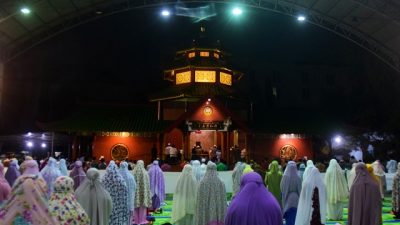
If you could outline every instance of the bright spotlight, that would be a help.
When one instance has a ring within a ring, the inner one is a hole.
[[[46,143],[42,143],[41,146],[42,148],[46,148],[47,147]]]
[[[32,146],[33,148],[33,142],[29,141],[26,143],[27,147],[31,148]]]
[[[171,14],[170,11],[164,9],[163,11],[162,9],[161,15],[165,17],[171,16],[169,15]]]
[[[236,7],[232,10],[232,14],[236,16],[238,16],[242,14],[243,12],[241,8]]]
[[[301,15],[297,17],[297,20],[302,22],[306,20],[306,17],[302,15]]]
[[[340,144],[342,141],[342,137],[340,136],[336,136],[334,139],[334,140],[336,144]]]
[[[30,132],[28,132],[27,136],[32,136],[32,133]]]
[[[21,8],[20,11],[21,13],[26,15],[31,13],[31,10],[29,8],[25,7]]]

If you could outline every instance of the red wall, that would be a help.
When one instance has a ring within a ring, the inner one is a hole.
[[[175,147],[179,150],[180,149],[182,149],[183,138],[183,134],[182,133],[179,129],[175,128],[170,132],[165,134],[165,144],[167,145],[169,143],[176,146]]]
[[[195,120],[207,122],[210,121],[221,121],[226,119],[224,115],[218,109],[213,103],[212,101],[208,102],[206,101],[202,106],[198,108],[198,109],[194,114],[187,119],[191,120]],[[211,107],[213,111],[211,115],[207,116],[208,115],[204,115],[203,110],[205,106],[209,106]]]
[[[268,157],[269,159],[276,158],[280,158],[280,148],[285,145],[289,144],[294,146],[297,150],[297,156],[296,160],[300,159],[304,156],[308,156],[308,159],[312,159],[314,155],[313,154],[312,144],[310,139],[289,138],[285,139],[281,138],[276,138],[257,136],[254,141],[254,151],[251,152],[251,158],[258,161],[263,159],[264,157]]]
[[[114,145],[119,144],[123,144],[127,146],[129,153],[128,158],[132,160],[140,160],[138,159],[144,160],[146,164],[151,162],[151,150],[153,143],[157,143],[156,142],[155,138],[143,137],[129,137],[107,136],[95,136],[93,143],[93,148],[92,153],[97,159],[101,156],[105,157],[106,161],[111,161],[111,150]]]

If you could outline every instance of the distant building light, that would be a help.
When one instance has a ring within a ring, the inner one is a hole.
[[[33,147],[33,142],[29,141],[26,143],[26,146],[30,148]]]
[[[42,143],[41,146],[42,148],[46,148],[47,146],[47,144],[46,143]]]
[[[334,140],[336,144],[338,144],[342,143],[342,137],[338,135],[338,136],[335,137]]]
[[[283,134],[281,135],[280,136],[281,139],[286,139],[287,137],[287,135],[285,134]]]
[[[32,133],[30,132],[28,132],[27,136],[32,136]]]
[[[302,15],[299,15],[297,18],[297,20],[302,22],[306,20],[306,17]]]
[[[170,15],[170,11],[166,10],[162,10],[161,15],[165,17],[171,16]]]
[[[29,9],[30,8],[24,7],[20,9],[20,12],[26,15],[31,13],[31,10]]]
[[[238,16],[242,14],[243,12],[241,8],[237,7],[236,7],[232,10],[232,14],[236,16]]]
[[[211,101],[211,97],[210,99],[209,97],[207,101],[210,102]]]

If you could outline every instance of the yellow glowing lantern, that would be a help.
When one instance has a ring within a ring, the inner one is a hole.
[[[191,71],[184,71],[186,72],[176,73],[176,84],[190,83],[191,81]]]
[[[215,83],[216,81],[216,73],[215,71],[197,70],[195,72],[195,82],[208,83]]]
[[[227,73],[221,72],[220,73],[220,82],[221,84],[230,85],[231,87],[232,83],[232,75]]]
[[[195,57],[195,52],[190,52],[188,55],[189,58],[191,58]]]
[[[209,57],[209,52],[200,52],[200,56],[203,57]]]

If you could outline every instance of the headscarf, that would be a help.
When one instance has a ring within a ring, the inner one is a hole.
[[[325,175],[325,182],[327,194],[327,200],[328,204],[332,204],[334,205],[338,203],[342,203],[346,201],[348,197],[348,186],[342,170],[336,159],[331,159]]]
[[[56,161],[54,158],[50,157],[46,165],[41,171],[42,176],[46,182],[47,184],[47,195],[50,196],[54,189],[54,184],[57,177],[61,176],[61,173],[57,166]]]
[[[303,175],[305,171],[306,165],[305,167],[304,163],[302,163],[299,165],[299,169],[298,172],[299,176],[301,179],[302,180],[303,179]]]
[[[21,164],[21,168],[23,175],[28,175],[26,174],[35,175],[41,175],[39,171],[38,164],[36,160],[26,160]]]
[[[265,179],[265,183],[268,188],[268,189],[275,197],[279,203],[280,205],[281,203],[281,196],[280,185],[282,177],[282,172],[280,171],[278,162],[275,159],[270,165],[270,171],[266,173]]]
[[[349,173],[348,178],[348,190],[350,190],[355,178],[356,174],[355,169],[358,163],[353,163],[352,166],[352,168]]]
[[[366,167],[363,163],[359,163],[356,167],[356,176],[350,191],[349,205],[348,214],[348,225],[356,225],[360,224],[365,225],[372,225],[381,224],[381,209],[382,209],[380,192],[378,184],[368,173],[369,173]]]
[[[66,160],[64,159],[60,159],[59,164],[59,168],[62,176],[68,176],[68,169],[66,164]]]
[[[195,179],[198,183],[200,182],[202,178],[201,165],[199,160],[194,160],[191,162],[192,166],[193,175]]]
[[[173,224],[182,223],[180,220],[184,219],[186,215],[190,215],[194,216],[195,212],[197,193],[197,182],[194,178],[192,172],[192,168],[189,164],[184,166],[184,168],[177,181],[177,183],[173,197],[172,213],[171,218]]]
[[[250,172],[242,176],[240,190],[229,206],[225,219],[225,225],[281,225],[283,222],[281,209],[279,204],[271,193],[264,186],[261,176],[255,172]]]
[[[129,172],[128,167],[128,163],[126,162],[122,162],[120,165],[119,171],[121,175],[125,181],[127,186],[128,192],[127,199],[128,209],[129,211],[133,211],[134,207],[134,202],[136,187],[136,183],[133,175]]]
[[[149,208],[151,205],[151,196],[150,185],[149,176],[147,172],[144,168],[144,162],[141,160],[139,160],[136,165],[133,171],[133,173],[136,183],[135,202],[134,206],[135,208],[144,207]]]
[[[15,158],[14,158],[10,161],[16,165],[16,168],[19,172],[20,168],[19,163],[17,159]]]
[[[74,180],[74,189],[76,190],[79,186],[84,180],[86,176],[86,175],[82,167],[82,162],[78,160],[78,161],[75,162],[74,165],[73,169],[71,171],[69,176]]]
[[[308,175],[310,169],[314,167],[315,167],[313,161],[311,160],[307,160],[307,165],[303,174],[302,180],[304,181]]]
[[[197,194],[196,208],[195,221],[195,225],[205,225],[214,223],[217,224],[223,224],[226,208],[227,203],[226,200],[226,192],[224,183],[218,178],[217,169],[216,164],[210,161],[207,165],[206,173],[204,177],[200,183]]]
[[[125,181],[118,171],[117,166],[114,161],[110,161],[110,162],[102,179],[101,182],[105,189],[109,192],[113,202],[112,213],[110,217],[109,224],[112,225],[119,225],[126,224],[129,218],[128,209],[127,199],[126,197],[128,193],[127,186]]]
[[[319,170],[315,167],[311,167],[308,172],[308,174],[303,181],[302,188],[298,205],[295,223],[297,225],[308,225],[310,224],[313,208],[313,202],[312,200],[315,187],[318,188],[320,213],[321,224],[326,224],[326,188],[321,177]]]
[[[375,175],[380,177],[385,176],[385,172],[383,166],[380,162],[381,161],[377,160],[376,161],[372,163],[373,170]]]
[[[380,185],[380,180],[376,174],[375,175],[374,170],[372,164],[366,164],[366,167],[368,172],[373,179]]]
[[[219,162],[217,165],[217,171],[227,171],[228,169],[227,165],[223,164],[225,163]]]
[[[61,176],[56,179],[54,186],[54,190],[49,201],[49,209],[51,214],[63,225],[90,225],[90,220],[84,209],[82,207],[77,201],[74,195],[74,191],[73,187],[75,182],[69,177],[65,176]]]
[[[201,176],[200,181],[201,181],[205,175],[207,169],[207,165],[205,163],[205,159],[202,159],[202,162],[200,166],[200,178]]]
[[[148,172],[149,177],[150,181],[150,189],[152,198],[157,197],[158,197],[159,201],[160,204],[164,203],[165,199],[165,186],[164,175],[161,169],[160,168],[157,160],[155,160],[152,165]],[[153,207],[158,208],[159,208],[160,205],[153,202]]]
[[[11,188],[7,180],[5,179],[4,174],[4,167],[2,163],[0,163],[0,205],[5,200],[6,200],[11,192]]]
[[[282,196],[282,203],[283,213],[284,213],[291,208],[297,208],[298,206],[299,197],[301,192],[302,182],[297,172],[297,167],[295,162],[293,161],[289,161],[284,172],[280,185]]]
[[[38,175],[29,175],[21,175],[15,182],[15,184],[12,188],[12,192],[10,198],[4,202],[2,209],[0,211],[0,224],[13,224],[13,220],[21,219],[30,224],[41,225],[46,225],[51,224],[57,225],[61,224],[49,213],[48,206],[46,196],[46,183],[43,178]]]
[[[243,171],[242,176],[248,173],[253,172],[254,172],[254,171],[249,164],[246,164],[245,169]]]
[[[21,175],[19,171],[18,161],[12,159],[7,170],[5,174],[5,178],[8,182],[11,187],[12,187],[17,178]]]
[[[388,171],[388,173],[396,173],[397,169],[397,161],[392,159],[388,161],[386,167]]]
[[[234,168],[232,175],[232,188],[233,192],[232,195],[235,196],[240,189],[240,184],[242,175],[244,170],[246,166],[246,164],[241,162],[237,162]]]
[[[86,177],[83,183],[77,188],[75,192],[76,198],[88,215],[90,219],[91,225],[108,225],[109,221],[112,211],[112,200],[110,195],[106,189],[101,185],[100,179],[100,175],[99,171],[95,168],[91,168],[86,172]]]

